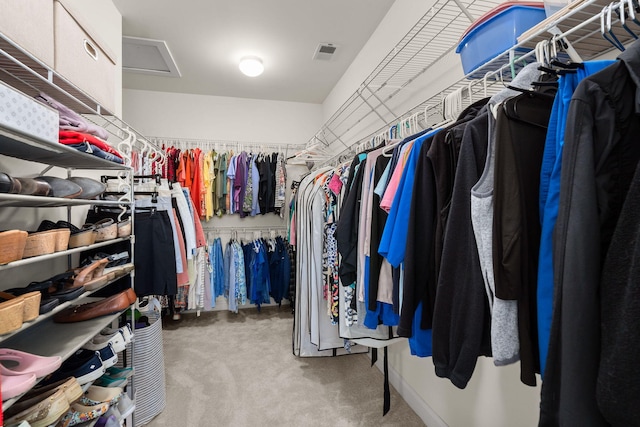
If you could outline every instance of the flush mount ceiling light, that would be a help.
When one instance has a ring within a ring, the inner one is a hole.
[[[264,66],[262,61],[259,57],[253,56],[246,56],[241,59],[239,64],[239,68],[242,73],[250,77],[254,77],[258,76],[264,72]]]

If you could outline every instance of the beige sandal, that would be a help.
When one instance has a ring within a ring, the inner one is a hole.
[[[101,242],[114,239],[118,237],[118,225],[113,219],[109,218],[105,218],[97,222],[93,225],[97,234],[95,242]],[[89,223],[84,226],[90,225]]]

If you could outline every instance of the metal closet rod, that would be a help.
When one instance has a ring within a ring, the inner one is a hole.
[[[201,139],[187,139],[164,137],[148,137],[147,139],[158,145],[162,144],[186,147],[192,146],[195,147],[209,147],[213,148],[217,147],[230,148],[234,148],[238,149],[243,148],[254,148],[259,149],[268,148],[280,150],[294,148],[301,148],[305,146],[302,144],[275,143],[250,141],[215,140]]]
[[[244,227],[239,228],[229,227],[217,227],[209,228],[203,227],[203,232],[217,232],[224,233],[233,232],[256,231],[266,231],[287,230],[286,224],[281,226],[272,226],[266,227],[262,226]]]

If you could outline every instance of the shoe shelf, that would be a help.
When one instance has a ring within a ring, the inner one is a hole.
[[[86,291],[77,298],[58,305],[51,311],[38,316],[37,318],[29,322],[24,322],[21,328],[7,334],[0,336],[0,349],[7,346],[3,343],[15,335],[23,332],[50,318],[57,313],[63,310],[69,306],[87,302],[87,298],[118,280],[129,275],[130,273],[116,278],[97,288],[90,291]]]
[[[2,346],[23,351],[42,356],[60,356],[63,361],[70,357],[88,341],[128,309],[116,313],[81,322],[69,323],[56,323],[51,320],[34,325],[31,329],[29,334],[18,334],[2,342]],[[86,297],[84,303],[102,300],[102,298]]]
[[[90,169],[121,170],[130,169],[129,167],[88,154],[76,150],[72,148],[56,142],[47,141],[0,125],[0,154],[25,160],[32,161],[48,165],[72,169],[81,169],[85,170]]]
[[[34,325],[29,334],[18,334],[2,342],[1,346],[44,356],[60,356],[64,362],[89,340],[116,319],[128,309],[112,314],[81,322],[60,324],[50,320]],[[3,412],[13,405],[21,396],[17,397],[2,402]],[[85,298],[85,302],[99,300],[99,298]]]
[[[107,246],[123,241],[132,240],[132,236],[119,238],[109,240],[89,245],[58,252],[50,254],[27,258],[11,262],[0,266],[0,272],[7,269],[26,265],[60,257]]]
[[[108,143],[125,155],[132,150],[139,151],[146,145],[144,136],[132,128],[69,81],[30,55],[19,46],[8,40],[0,32],[0,81],[30,97],[42,91],[106,130],[109,134]],[[80,304],[95,300],[95,292],[111,284],[122,276],[97,289],[84,292],[80,297],[64,303],[24,325],[18,330],[0,337],[0,346],[46,356],[59,356],[65,360],[92,338],[130,308],[117,313],[82,322],[61,324],[53,322],[53,316],[71,305]],[[31,172],[56,167],[66,169],[69,173],[74,170],[125,172],[132,188],[133,168],[82,152],[53,140],[46,140],[5,125],[0,125],[0,156],[7,156],[6,165],[11,166],[10,157],[34,163]],[[71,209],[76,206],[132,206],[131,202],[122,203],[116,200],[100,200],[68,199],[8,194],[0,194],[0,209],[12,207],[40,208],[51,207],[69,207],[66,220],[70,221]],[[35,263],[64,257],[90,250],[105,247],[122,242],[128,242],[133,259],[134,235],[110,240],[91,245],[19,260],[0,266],[0,274],[14,267],[42,268]],[[2,408],[7,409],[21,397],[17,396],[2,403]],[[128,137],[135,137],[130,145],[124,146],[119,142]],[[92,426],[97,420],[82,425]],[[133,282],[134,272],[128,274]]]
[[[75,199],[59,198],[54,197],[36,196],[14,194],[0,193],[0,207],[34,207],[38,208],[43,207],[53,207],[76,206],[88,205],[105,206],[113,206],[118,207],[124,205],[130,205],[130,202],[126,202],[114,200]]]

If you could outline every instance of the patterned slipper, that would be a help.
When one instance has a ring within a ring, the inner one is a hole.
[[[109,407],[108,403],[97,404],[99,405],[88,406],[78,403],[74,403],[67,412],[56,425],[56,427],[71,427],[94,419],[99,417],[108,411]]]

